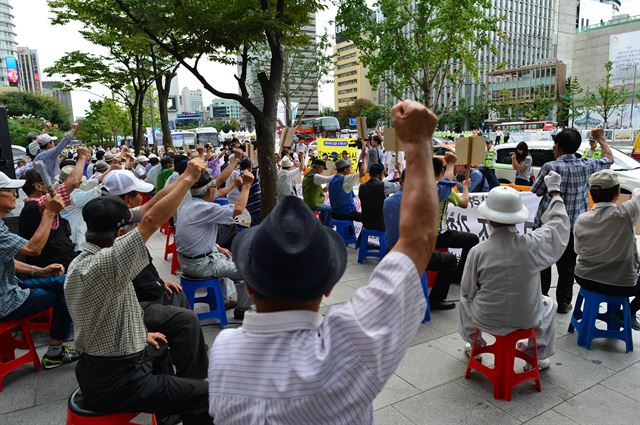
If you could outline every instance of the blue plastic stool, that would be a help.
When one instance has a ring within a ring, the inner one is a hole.
[[[228,199],[225,197],[221,197],[214,199],[214,203],[224,206],[224,205],[228,205]]]
[[[347,245],[352,244],[357,245],[357,238],[355,234],[355,228],[352,220],[340,220],[332,219],[332,226],[335,227],[335,231],[341,236],[346,246]]]
[[[201,302],[209,305],[210,311],[206,312],[198,313],[199,320],[210,319],[219,319],[221,330],[228,324],[225,306],[224,298],[222,294],[220,279],[214,277],[200,278],[196,278],[189,276],[183,274],[180,279],[181,285],[190,305],[191,309],[195,310],[195,303]],[[196,290],[200,288],[207,288],[207,295],[200,297],[196,297]]]
[[[376,230],[370,230],[363,227],[361,233],[361,241],[358,254],[358,263],[363,264],[366,257],[378,257],[381,261],[386,253],[386,240],[384,231]],[[377,237],[380,245],[369,244],[368,240],[370,236]]]
[[[426,301],[427,306],[424,319],[423,319],[422,323],[428,323],[430,320],[430,302],[429,295],[428,280],[428,276],[426,272],[422,274],[421,281],[423,291]]]
[[[606,295],[594,292],[581,288],[578,295],[568,331],[573,334],[574,329],[578,331],[578,345],[590,350],[592,341],[594,338],[612,338],[624,341],[626,345],[626,352],[633,352],[633,346],[630,309],[628,296],[616,296]],[[624,318],[624,326],[615,318],[615,314],[620,310],[621,306]],[[608,327],[605,331],[596,327],[596,319],[604,321]],[[604,314],[599,312],[600,303],[607,303],[607,310]]]

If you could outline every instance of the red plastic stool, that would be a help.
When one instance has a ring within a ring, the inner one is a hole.
[[[175,242],[173,245],[172,259],[171,264],[171,274],[176,275],[179,268],[180,267],[178,259],[178,255],[175,249]]]
[[[2,390],[2,381],[4,377],[17,368],[25,364],[32,363],[37,371],[42,367],[30,333],[29,321],[42,315],[42,311],[32,316],[22,319],[0,322],[0,393]],[[22,339],[16,339],[13,334],[13,330],[17,328],[21,328]],[[26,349],[27,353],[17,358],[15,356],[15,349]]]
[[[176,234],[176,232],[174,227],[167,227],[166,230],[166,236],[165,245],[164,258],[166,262],[168,259],[168,255],[171,254],[175,253],[175,237],[174,235],[173,242],[171,242],[171,236]]]
[[[28,323],[30,330],[34,331],[34,330],[43,332],[50,333],[52,317],[53,313],[53,308],[49,308],[35,315],[28,319]]]
[[[83,396],[79,388],[70,397],[68,401],[68,405],[66,425],[140,425],[136,422],[131,421],[141,413],[100,413],[89,410],[84,404]],[[155,415],[152,414],[152,424],[157,425]]]
[[[476,329],[472,350],[464,378],[469,378],[472,369],[479,371],[493,383],[494,389],[494,399],[502,399],[510,401],[513,387],[527,380],[534,380],[537,391],[541,391],[540,379],[538,365],[537,343],[535,329],[517,330],[503,336],[495,336],[496,340],[495,344],[480,347],[476,344],[481,335],[481,331]],[[523,339],[532,339],[534,343],[534,355],[530,356],[516,348],[516,343]],[[514,372],[514,365],[515,357],[521,358],[534,367],[531,370],[519,373]],[[485,353],[494,354],[494,367],[490,368],[483,365],[481,361],[474,359],[478,355]]]
[[[166,233],[168,228],[170,227],[170,222],[169,220],[163,224],[160,228],[159,231],[162,233]]]

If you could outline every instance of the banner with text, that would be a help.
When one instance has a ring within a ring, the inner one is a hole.
[[[358,150],[356,142],[356,139],[338,139],[330,138],[332,139],[318,138],[316,140],[318,152],[318,157],[322,158],[323,154],[327,154],[327,161],[336,161],[340,159],[343,151],[347,151],[349,157],[352,161],[354,170],[356,169],[358,161]]]

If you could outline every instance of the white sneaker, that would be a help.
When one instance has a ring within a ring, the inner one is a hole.
[[[540,372],[550,368],[551,363],[549,358],[545,359],[539,359],[538,362],[538,369]],[[527,363],[524,367],[525,372],[534,369],[531,365]]]
[[[472,350],[471,344],[469,343],[465,343],[464,352],[467,358],[470,358]],[[479,354],[475,356],[475,360],[480,361],[482,360],[482,358],[481,354]]]

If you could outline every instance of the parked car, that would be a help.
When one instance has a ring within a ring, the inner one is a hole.
[[[640,163],[619,150],[611,147],[614,159],[611,169],[616,172],[619,179],[622,193],[630,194],[634,188],[640,188]],[[516,171],[512,168],[511,161],[511,155],[516,149],[517,143],[506,143],[494,147],[497,153],[496,166],[496,175],[501,183],[514,183]],[[555,160],[553,152],[553,142],[549,141],[542,141],[540,142],[528,142],[529,151],[533,161],[533,173],[537,176],[543,164]],[[582,152],[589,147],[589,143],[583,143],[576,154],[577,157],[581,157]]]
[[[433,149],[434,155],[439,156],[444,156],[448,152],[455,153],[455,143],[445,139],[437,137],[433,137]]]

